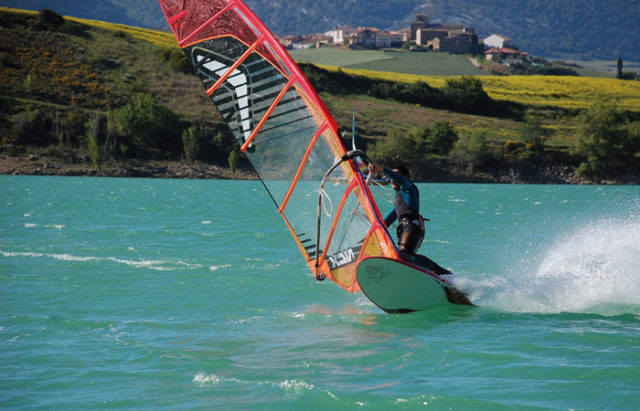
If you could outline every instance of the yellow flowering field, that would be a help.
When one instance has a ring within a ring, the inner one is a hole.
[[[70,16],[64,16],[65,19],[94,27],[112,31],[121,31],[130,35],[131,37],[149,42],[160,47],[178,47],[175,37],[171,33],[119,24],[95,20],[77,18]],[[0,7],[0,11],[14,13],[18,13],[36,16],[40,12],[34,11],[13,9],[4,7]]]
[[[149,42],[160,47],[178,47],[177,43],[173,34],[165,32],[113,23],[94,20],[83,19],[67,16],[65,16],[65,19],[107,30],[116,31],[120,31],[128,34],[134,38]]]
[[[589,107],[599,101],[614,101],[620,109],[640,112],[640,81],[626,81],[609,78],[563,76],[477,76],[482,82],[484,90],[494,99],[511,101],[527,105],[557,107],[569,109],[580,109]],[[167,48],[178,47],[174,37],[171,33],[93,20],[65,16],[66,19],[111,31],[122,31],[134,38],[146,41],[158,46]],[[409,83],[423,81],[433,87],[442,88],[449,77],[419,75],[341,68],[346,73],[375,79]],[[337,71],[336,67],[320,66],[326,70]],[[0,10],[18,12],[1,6]],[[38,12],[18,11],[35,15]]]
[[[598,101],[614,101],[621,109],[640,112],[640,82],[607,78],[564,76],[476,76],[482,81],[483,87],[490,97],[499,100],[507,100],[528,105],[557,107],[571,109],[580,109],[589,107]],[[448,77],[415,75],[364,70],[356,70],[341,68],[345,73],[362,76],[374,79],[411,83],[422,81],[436,88],[443,88]],[[324,69],[336,71],[335,67],[323,66]]]
[[[484,90],[493,98],[500,100],[508,100],[526,104],[544,106],[554,106],[572,109],[580,109],[592,106],[597,101],[614,101],[620,108],[632,111],[640,111],[640,82],[607,78],[564,76],[481,76]]]

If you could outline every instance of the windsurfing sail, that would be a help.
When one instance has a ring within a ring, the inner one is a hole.
[[[336,122],[299,68],[274,36],[241,0],[159,0],[168,22],[178,42],[204,85],[206,92],[218,109],[270,195],[313,273],[319,278],[327,277],[352,293],[360,289],[355,274],[357,263],[365,258],[378,256],[399,259],[398,251],[382,220],[376,204],[353,158],[342,159],[347,150],[339,137]],[[325,172],[335,166],[339,182],[323,188],[325,216],[317,228],[318,188]]]

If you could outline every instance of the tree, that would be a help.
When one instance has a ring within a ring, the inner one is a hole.
[[[91,118],[87,123],[87,146],[91,160],[98,171],[102,164],[103,159],[102,155],[102,151],[99,145],[99,136],[101,127],[100,122],[100,116],[97,114],[93,114]]]
[[[599,102],[578,116],[579,125],[576,144],[573,148],[573,153],[578,155],[583,160],[576,171],[580,176],[589,177],[594,177],[606,175],[615,175],[629,167],[635,165],[636,154],[640,149],[640,139],[637,133],[630,132],[628,123],[621,112],[611,103]]]
[[[43,110],[35,109],[36,110],[22,112],[13,117],[13,125],[14,143],[21,145],[26,145],[45,146],[57,143],[56,127],[51,114]]]
[[[63,16],[48,8],[46,8],[41,10],[39,16],[39,20],[47,29],[51,30],[55,30],[62,26],[65,22]]]
[[[228,162],[233,174],[236,172],[239,159],[239,156],[237,147],[233,147],[235,148],[230,152],[228,159]]]
[[[204,144],[201,131],[199,127],[194,124],[187,129],[184,130],[182,136],[184,154],[189,163],[193,163],[193,162],[201,157],[203,149]]]
[[[544,153],[544,140],[548,137],[550,133],[542,127],[542,122],[538,119],[528,119],[519,130],[519,134],[522,140],[525,144],[525,149],[523,155],[523,157],[534,162],[542,161]]]
[[[182,72],[186,74],[193,72],[192,67],[184,53],[181,49],[177,48],[168,48],[163,51],[163,56],[164,60],[168,62],[168,64],[171,70],[177,72]]]
[[[490,159],[491,155],[487,141],[486,133],[483,131],[467,131],[461,134],[460,139],[456,142],[452,151],[451,155],[455,162],[462,168],[469,168],[472,175],[475,173],[476,169]]]
[[[491,100],[485,91],[483,90],[482,83],[479,79],[471,76],[461,76],[463,77],[447,79],[445,86],[442,90],[449,105],[452,109],[461,110],[474,113],[485,113],[489,111]]]
[[[122,107],[117,111],[116,116],[119,125],[122,131],[129,135],[138,149],[156,148],[161,150],[173,152],[179,152],[182,147],[181,135],[182,129],[180,117],[179,115],[156,101],[154,97],[149,94],[140,94],[130,103]]]
[[[426,141],[430,131],[428,128],[413,127],[408,130],[393,130],[387,136],[376,143],[369,152],[370,156],[376,161],[383,163],[404,162],[409,162],[418,161],[424,158],[426,154]]]
[[[458,135],[450,122],[440,121],[435,123],[426,138],[426,147],[428,151],[442,155],[447,155],[451,150],[458,139]]]

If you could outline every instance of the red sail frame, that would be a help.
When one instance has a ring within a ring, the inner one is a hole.
[[[259,55],[280,72],[287,81],[254,126],[247,138],[243,138],[241,151],[247,151],[281,102],[286,94],[295,89],[308,109],[308,113],[314,120],[317,128],[309,144],[281,203],[276,205],[311,269],[315,272],[315,258],[304,244],[287,216],[289,201],[310,158],[320,139],[328,146],[333,154],[333,161],[339,161],[346,150],[337,132],[337,123],[325,105],[299,68],[273,35],[241,0],[159,0],[170,26],[179,44],[183,49],[211,40],[225,37],[233,38],[246,46],[244,53],[231,65],[227,66],[214,84],[207,87],[207,94],[211,96],[233,75],[237,74],[240,66],[252,55]],[[322,253],[320,268],[322,273],[350,292],[359,291],[355,273],[356,263],[366,257],[381,256],[398,259],[398,252],[381,218],[380,213],[365,182],[350,159],[341,165],[341,169],[348,181],[324,243],[319,245]],[[330,267],[327,257],[338,222],[348,197],[352,194],[356,196],[358,205],[365,213],[371,225],[363,241],[357,259],[339,267]]]

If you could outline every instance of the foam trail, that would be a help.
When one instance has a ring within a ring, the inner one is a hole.
[[[45,258],[51,258],[57,260],[71,262],[94,262],[98,263],[105,262],[111,262],[139,268],[161,271],[173,271],[179,268],[185,267],[188,269],[195,269],[203,267],[199,264],[193,264],[177,260],[134,260],[111,257],[79,256],[68,254],[29,252],[13,252],[0,250],[0,256],[7,257],[22,257]]]
[[[480,295],[487,294],[484,304],[507,311],[552,313],[565,312],[587,312],[607,314],[634,313],[640,315],[640,222],[603,220],[588,227],[580,228],[568,234],[559,237],[546,248],[542,249],[537,257],[523,262],[519,269],[501,278],[488,279],[474,286],[481,288],[476,293]]]

